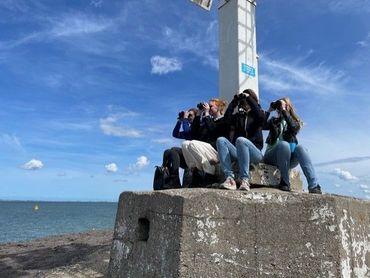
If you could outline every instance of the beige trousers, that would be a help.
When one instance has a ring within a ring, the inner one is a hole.
[[[192,140],[190,141],[184,141],[182,144],[182,150],[184,157],[186,163],[189,168],[193,168],[195,167],[200,170],[204,171],[206,173],[213,175],[215,174],[215,166],[211,165],[210,161],[218,161],[217,151],[208,143],[196,140]]]

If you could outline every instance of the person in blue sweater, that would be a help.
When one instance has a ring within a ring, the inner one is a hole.
[[[187,167],[182,151],[181,147],[172,147],[172,148],[165,150],[163,156],[163,161],[162,166],[168,168],[170,176],[165,182],[163,189],[181,188],[181,185],[179,175],[179,168],[187,169]],[[194,133],[191,128],[193,122],[196,117],[197,113],[197,109],[192,108],[187,111],[183,111],[179,113],[178,119],[172,133],[172,136],[179,139],[191,140],[194,137]]]

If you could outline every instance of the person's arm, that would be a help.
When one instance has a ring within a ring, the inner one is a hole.
[[[224,119],[225,123],[229,125],[233,123],[234,117],[233,118],[233,113],[238,104],[236,95],[235,94],[233,99],[228,106],[224,115]]]
[[[270,113],[271,113],[270,109],[266,111],[264,111],[264,120],[262,128],[264,130],[270,130],[271,126],[271,120],[269,120]]]
[[[177,121],[172,133],[172,136],[179,139],[183,139],[185,138],[181,137],[180,126],[181,128],[181,122],[183,121],[179,120]]]
[[[183,132],[188,134],[189,133],[191,132],[190,121],[189,123],[188,114],[190,113],[186,112],[185,111],[184,118],[182,121],[182,128]]]
[[[298,122],[292,118],[288,111],[284,110],[281,111],[285,121],[287,122],[287,128],[293,131],[293,132],[298,133],[300,126]]]

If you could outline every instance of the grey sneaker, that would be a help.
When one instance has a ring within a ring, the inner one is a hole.
[[[250,191],[250,185],[248,181],[249,180],[243,179],[242,178],[241,183],[239,189],[239,190],[246,191]]]
[[[231,190],[235,190],[237,189],[235,179],[231,177],[227,177],[227,178],[224,182],[220,184],[220,188],[223,189]]]

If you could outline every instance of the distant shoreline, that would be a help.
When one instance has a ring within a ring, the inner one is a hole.
[[[108,268],[110,248],[113,236],[113,230],[103,230],[99,231],[92,231],[54,236],[50,236],[34,240],[5,243],[0,243],[0,273],[6,277],[17,277],[21,276],[34,277],[40,277],[40,273],[44,277],[74,277],[78,275],[81,277],[101,277],[105,275]]]
[[[117,201],[105,201],[99,200],[101,201],[87,200],[26,200],[8,199],[0,199],[0,202],[24,202],[43,203],[50,203],[50,202],[54,203],[58,202],[59,203],[118,203],[118,199]]]

